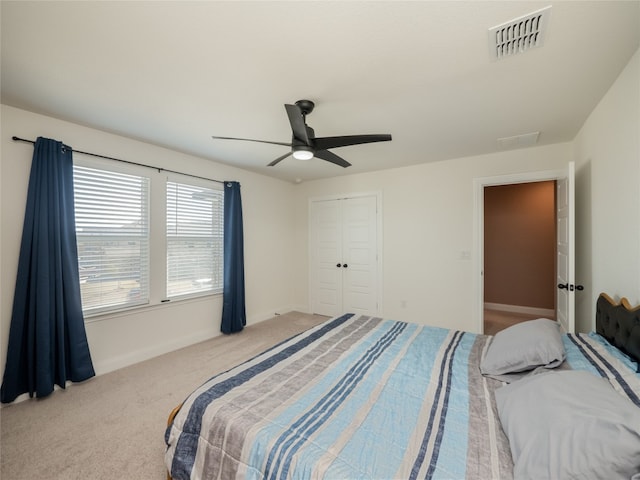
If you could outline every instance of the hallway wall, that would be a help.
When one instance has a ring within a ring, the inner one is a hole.
[[[550,309],[555,309],[555,280],[556,234],[555,181],[538,182],[491,186],[484,188],[484,302],[493,304]]]

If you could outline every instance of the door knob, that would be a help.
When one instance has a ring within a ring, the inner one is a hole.
[[[569,291],[574,291],[574,289],[575,287],[575,290],[580,291],[584,290],[584,286],[582,285],[576,285],[565,283],[567,284],[558,284],[558,288],[561,289],[566,289]]]
[[[343,263],[343,268],[347,268],[348,266],[349,265],[345,263],[344,265]]]
[[[340,268],[342,266],[339,262],[337,265],[336,263],[336,267]]]

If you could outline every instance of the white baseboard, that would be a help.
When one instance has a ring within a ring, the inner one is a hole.
[[[310,314],[312,313],[311,310],[308,305],[294,305],[288,310],[291,311],[295,311],[303,313]]]
[[[155,357],[170,352],[202,342],[223,334],[217,329],[197,332],[191,334],[160,345],[155,345],[149,348],[140,350],[101,362],[94,363],[94,368],[96,372],[96,376],[105,374]],[[276,313],[286,313],[295,309],[293,307],[287,306],[272,311],[260,313],[247,318],[247,326],[254,324],[270,319],[274,317]]]
[[[247,325],[252,325],[272,318],[277,315],[286,313],[294,309],[290,306],[281,306],[272,310],[252,315],[249,317],[247,317]]]
[[[495,303],[485,302],[483,307],[486,309],[509,312],[514,313],[519,313],[533,315],[537,315],[541,317],[548,318],[555,318],[555,310],[536,307],[502,304]]]
[[[247,318],[247,325],[251,325],[273,318],[274,316],[284,314],[292,311],[296,311],[304,313],[310,313],[307,306],[297,305],[289,305],[287,306],[282,306],[273,310],[268,312],[264,312],[260,314],[253,315]]]
[[[103,375],[156,357],[168,353],[211,339],[222,334],[219,330],[206,330],[182,337],[173,341],[143,349],[138,350],[100,362],[94,362],[94,368],[97,376]]]

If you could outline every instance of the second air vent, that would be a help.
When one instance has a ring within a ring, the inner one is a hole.
[[[544,35],[550,18],[551,10],[551,5],[532,13],[512,20],[506,23],[489,28],[489,43],[492,59],[501,59],[525,52],[529,49],[542,46],[544,42]]]

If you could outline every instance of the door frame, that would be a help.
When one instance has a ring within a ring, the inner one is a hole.
[[[487,177],[473,178],[474,189],[473,254],[473,312],[474,322],[479,333],[484,332],[484,232],[484,188],[494,186],[559,180],[567,177],[567,169],[553,170],[527,172]]]
[[[314,202],[324,201],[339,200],[371,196],[376,197],[377,249],[376,253],[377,265],[377,300],[377,309],[376,316],[383,316],[383,261],[382,257],[383,247],[383,240],[382,191],[371,191],[369,192],[359,192],[311,197],[308,200],[307,219],[307,234],[308,282],[308,304],[307,311],[312,312],[313,301],[314,297],[313,286],[314,260],[312,244],[312,206]]]

